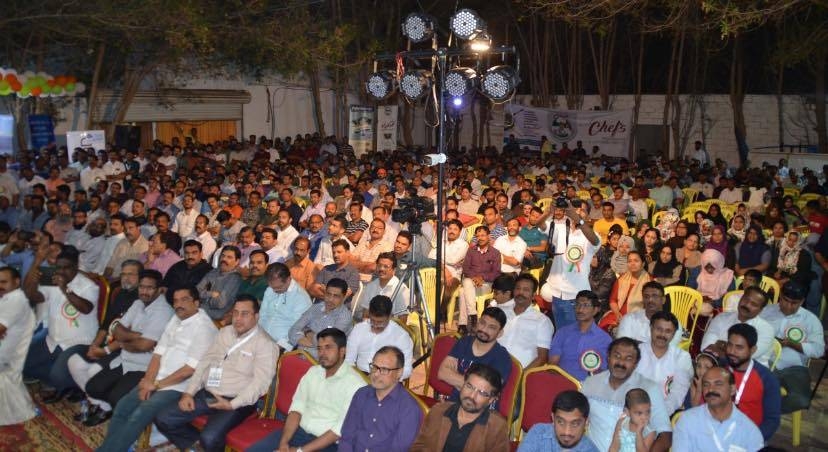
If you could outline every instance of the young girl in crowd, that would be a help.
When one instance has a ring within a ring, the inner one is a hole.
[[[694,377],[691,382],[691,385],[685,400],[684,408],[687,409],[704,404],[702,382],[702,377],[709,369],[718,365],[716,358],[711,354],[706,352],[702,352],[696,357],[694,369]]]
[[[627,392],[625,399],[625,406],[622,417],[618,420],[609,450],[611,452],[648,452],[655,441],[655,431],[649,426],[651,411],[651,402],[648,393],[638,387]]]

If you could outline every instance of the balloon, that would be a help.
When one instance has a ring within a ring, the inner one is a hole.
[[[0,90],[0,96],[5,96],[10,94],[13,92],[9,89],[7,90]]]
[[[76,77],[72,76],[67,76],[66,79],[66,83],[70,83],[75,84],[77,81]]]
[[[51,88],[51,93],[54,95],[62,95],[63,93],[63,88],[59,86],[55,86]]]
[[[43,89],[39,86],[37,86],[33,88],[32,87],[31,92],[32,96],[36,96],[35,97],[39,96],[43,93]]]
[[[56,84],[56,80],[54,79],[50,79],[46,81],[46,82],[49,87],[54,87]]]
[[[86,88],[85,84],[81,83],[83,82],[77,82],[75,86],[76,89],[75,90],[77,94],[80,94],[84,92]]]
[[[16,74],[12,73],[7,73],[5,77],[5,80],[11,84],[13,84],[18,81]]]
[[[54,78],[54,83],[59,86],[65,86],[67,81],[67,80],[66,76],[62,76],[62,75]]]
[[[31,92],[30,88],[23,86],[18,92],[18,96],[23,98],[28,97],[30,96]]]
[[[23,88],[23,86],[19,81],[15,80],[14,82],[10,83],[10,85],[13,91],[18,92]]]
[[[66,91],[68,92],[72,92],[76,89],[76,85],[73,83],[67,83],[65,86]]]
[[[4,80],[0,80],[0,91],[10,90],[11,89],[11,85],[6,81]]]

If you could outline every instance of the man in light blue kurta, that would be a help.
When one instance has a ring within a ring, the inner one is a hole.
[[[288,333],[291,327],[312,304],[311,299],[307,292],[295,281],[291,277],[289,269],[283,263],[273,263],[268,268],[266,275],[269,286],[265,291],[261,305],[260,312],[259,324],[282,349],[292,350],[293,347],[288,340]]]
[[[673,437],[672,451],[677,452],[686,452],[706,450],[717,451],[758,451],[764,446],[763,436],[754,422],[739,410],[732,402],[732,396],[735,391],[735,381],[732,375],[727,369],[715,367],[708,370],[703,377],[702,384],[706,403],[688,410],[683,413],[677,423]]]

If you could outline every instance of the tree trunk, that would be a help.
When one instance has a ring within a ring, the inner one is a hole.
[[[645,34],[640,32],[638,52],[635,76],[635,88],[633,114],[631,136],[632,137],[629,141],[629,145],[628,156],[630,160],[634,160],[637,156],[636,149],[636,137],[640,110],[642,98],[642,89],[644,50]]]
[[[402,116],[401,120],[403,140],[407,148],[414,145],[413,134],[413,126],[414,106],[410,102],[404,101],[402,103]]]
[[[155,66],[152,65],[139,68],[127,68],[124,74],[119,98],[113,119],[104,129],[107,137],[113,139],[116,126],[124,122],[128,110],[140,87],[140,85],[144,78],[155,69]]]
[[[101,42],[98,47],[96,62],[94,68],[93,74],[87,106],[87,121],[86,126],[87,130],[91,130],[94,125],[94,114],[97,102],[98,88],[103,61],[106,48],[105,42]]]
[[[826,89],[825,85],[826,65],[826,52],[824,50],[817,52],[815,66],[815,75],[816,79],[815,90],[815,103],[816,129],[818,140],[819,152],[824,153],[828,152],[828,133],[826,130]]]
[[[746,126],[743,107],[745,95],[744,88],[744,74],[743,53],[741,43],[741,37],[737,34],[733,39],[733,57],[731,62],[730,81],[730,101],[733,113],[733,121],[734,133],[740,160],[740,166],[745,167],[748,163],[748,156],[749,150],[746,139]]]
[[[784,65],[780,63],[778,67],[777,81],[775,97],[777,102],[778,137],[779,150],[781,153],[784,149],[785,120],[784,117],[783,91],[784,75]]]
[[[314,64],[308,68],[308,76],[310,83],[312,102],[316,131],[322,136],[327,136],[325,129],[324,118],[321,106],[320,85],[318,65]]]
[[[599,94],[602,110],[609,110],[612,68],[615,40],[615,18],[611,19],[607,30],[603,33],[599,35],[599,41],[596,49],[595,40],[591,31],[587,31],[587,36],[593,63],[596,80],[596,84]]]

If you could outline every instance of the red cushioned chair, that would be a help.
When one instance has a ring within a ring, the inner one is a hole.
[[[507,419],[507,423],[511,430],[514,419],[515,408],[519,393],[519,387],[522,379],[523,371],[522,367],[517,359],[510,355],[512,365],[510,374],[502,389],[499,399],[498,411]]]
[[[448,355],[454,345],[460,337],[457,333],[444,333],[435,337],[432,352],[427,371],[427,388],[431,387],[433,391],[433,398],[426,395],[419,395],[420,399],[430,408],[438,402],[437,395],[449,396],[452,393],[453,387],[447,383],[438,378],[438,373],[440,365]]]
[[[111,290],[108,282],[105,277],[93,274],[86,274],[93,282],[95,282],[99,289],[99,293],[97,303],[97,307],[99,323],[102,323],[105,317],[110,299]],[[112,295],[113,297],[115,292],[117,293],[118,288]]]
[[[529,369],[524,372],[521,385],[521,404],[518,416],[518,423],[519,429],[517,433],[518,440],[522,439],[524,433],[537,423],[550,423],[552,404],[559,393],[568,390],[579,390],[581,386],[580,382],[556,365],[547,365]]]
[[[296,390],[301,379],[318,362],[306,352],[301,350],[284,353],[279,362],[276,378],[269,391],[265,400],[264,409],[260,415],[249,418],[233,429],[226,436],[226,450],[244,451],[272,432],[283,428],[285,422],[275,419],[277,413],[288,414]]]

